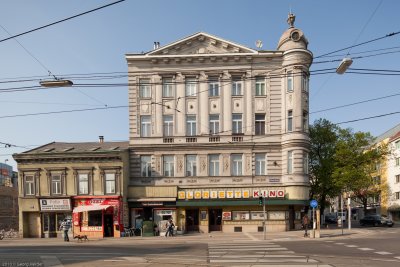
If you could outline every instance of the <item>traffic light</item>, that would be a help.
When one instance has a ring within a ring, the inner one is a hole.
[[[263,198],[261,195],[259,198],[259,205],[263,205]]]

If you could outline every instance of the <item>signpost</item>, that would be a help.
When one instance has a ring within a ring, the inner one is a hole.
[[[266,239],[266,215],[265,200],[265,196],[261,197],[263,198],[263,233],[264,231],[263,235],[265,241]]]
[[[312,216],[313,222],[313,229],[314,231],[316,227],[315,214],[315,209],[318,205],[318,202],[315,200],[311,200],[310,202],[310,206],[311,206],[313,210],[312,212],[313,212]]]

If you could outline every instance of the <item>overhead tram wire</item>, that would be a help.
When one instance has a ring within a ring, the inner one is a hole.
[[[1,39],[0,42],[2,42],[21,36],[26,34],[31,33],[35,31],[43,29],[56,24],[70,20],[74,18],[79,17],[104,8],[120,3],[126,1],[124,0],[121,0],[105,5],[99,7],[73,16],[65,18],[66,19],[59,20],[55,22],[36,28],[29,30],[19,34],[17,34],[7,38]]]

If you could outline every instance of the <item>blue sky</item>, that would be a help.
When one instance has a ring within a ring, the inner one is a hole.
[[[129,0],[119,4],[16,38],[40,63],[33,58],[14,40],[0,42],[0,90],[17,87],[38,85],[37,81],[18,83],[4,82],[32,76],[46,76],[49,70],[59,78],[72,74],[127,72],[125,53],[150,51],[155,40],[165,45],[199,31],[203,31],[255,49],[255,40],[263,40],[263,50],[275,50],[280,36],[287,28],[286,19],[290,8],[296,16],[295,26],[302,29],[309,41],[309,49],[317,56],[358,43],[371,40],[399,30],[398,13],[400,1],[392,0],[338,0],[334,1],[312,0],[295,1],[229,0],[208,0],[198,1],[176,0],[163,0],[141,1]],[[106,141],[128,140],[128,108],[47,115],[1,118],[0,142],[20,146],[8,148],[0,145],[0,163],[8,159],[8,163],[16,167],[11,155],[52,141],[73,142],[97,141],[98,135],[104,135]],[[32,113],[126,105],[128,101],[127,87],[58,88],[18,92],[0,92],[0,117],[5,116]],[[312,75],[310,82],[310,112],[399,93],[398,76],[346,74],[342,75],[332,74]],[[9,0],[1,2],[0,17],[0,40],[9,37],[3,28],[14,35],[113,2],[109,1],[45,0]],[[319,113],[311,113],[310,122],[322,117],[335,123],[400,111],[399,103],[400,96],[380,100]],[[400,47],[368,53],[374,54],[390,51],[394,53],[356,59],[351,68],[399,70]],[[400,114],[345,124],[340,127],[350,127],[357,131],[368,131],[376,136],[400,123]],[[400,46],[400,34],[349,50],[352,57],[364,55],[355,53]],[[340,59],[349,52],[346,50],[331,58],[316,58],[310,70],[317,70],[337,67],[339,62],[317,63],[326,60]],[[72,80],[76,83],[127,83],[127,77],[116,79]]]

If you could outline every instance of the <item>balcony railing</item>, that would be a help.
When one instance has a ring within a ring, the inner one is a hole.
[[[232,142],[243,142],[243,136],[232,136]]]
[[[163,138],[163,143],[174,143],[174,138]]]
[[[186,139],[186,143],[196,143],[197,142],[197,138],[193,137],[187,137]]]
[[[212,136],[214,137],[209,137],[209,142],[220,142],[220,137],[218,136]]]

